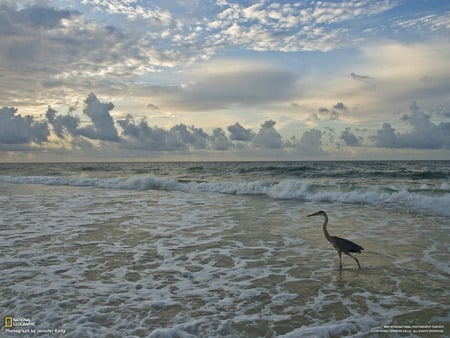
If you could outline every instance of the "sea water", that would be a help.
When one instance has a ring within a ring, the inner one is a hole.
[[[0,290],[1,336],[80,337],[394,337],[442,337],[450,335],[450,251],[450,161],[431,162],[282,162],[126,163],[0,164]],[[329,213],[329,233],[351,240],[365,248],[359,258],[361,270],[350,257],[343,255],[343,267],[340,271],[337,253],[322,233],[322,217],[305,217],[319,209]]]

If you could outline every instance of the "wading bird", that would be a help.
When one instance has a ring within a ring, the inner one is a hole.
[[[306,216],[308,217],[320,215],[324,216],[325,220],[323,226],[323,231],[326,238],[334,247],[337,251],[339,256],[340,264],[340,269],[342,269],[342,263],[341,254],[343,253],[353,258],[356,262],[359,268],[361,268],[358,259],[350,254],[351,252],[356,253],[361,253],[362,247],[355,243],[346,239],[335,236],[330,236],[327,230],[328,217],[325,211],[319,211],[310,215]]]

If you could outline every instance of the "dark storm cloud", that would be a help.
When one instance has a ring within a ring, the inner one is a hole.
[[[247,142],[252,140],[254,136],[254,133],[250,130],[252,129],[247,129],[242,126],[237,122],[233,125],[231,125],[227,128],[231,135],[230,134],[230,138],[231,140],[242,141]]]
[[[403,133],[397,132],[390,123],[384,123],[381,129],[378,130],[376,135],[373,136],[375,143],[378,147],[395,148],[433,149],[450,148],[450,123],[444,122],[436,124],[431,121],[431,116],[420,110],[416,103],[413,103],[410,107],[411,113],[402,116],[401,121],[405,122],[412,127],[411,131]]]
[[[47,122],[41,121],[35,121],[32,116],[26,116],[16,115],[17,111],[16,108],[5,107],[0,109],[0,144],[5,145],[31,144],[33,142],[39,144],[47,141],[50,134]]]

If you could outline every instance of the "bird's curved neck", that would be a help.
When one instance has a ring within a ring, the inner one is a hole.
[[[324,216],[323,230],[324,234],[327,239],[327,240],[331,241],[331,237],[329,233],[328,232],[327,228],[328,218],[326,214],[322,215]]]

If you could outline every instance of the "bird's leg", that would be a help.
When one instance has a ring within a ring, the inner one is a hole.
[[[347,255],[353,258],[356,262],[359,268],[361,268],[360,264],[357,258],[352,255],[349,253],[347,253]]]
[[[338,251],[339,258],[340,262],[340,269],[342,269],[342,262],[341,255],[341,251]]]
[[[360,264],[357,258],[355,257],[353,257],[355,260],[359,268],[360,270],[361,268]]]

